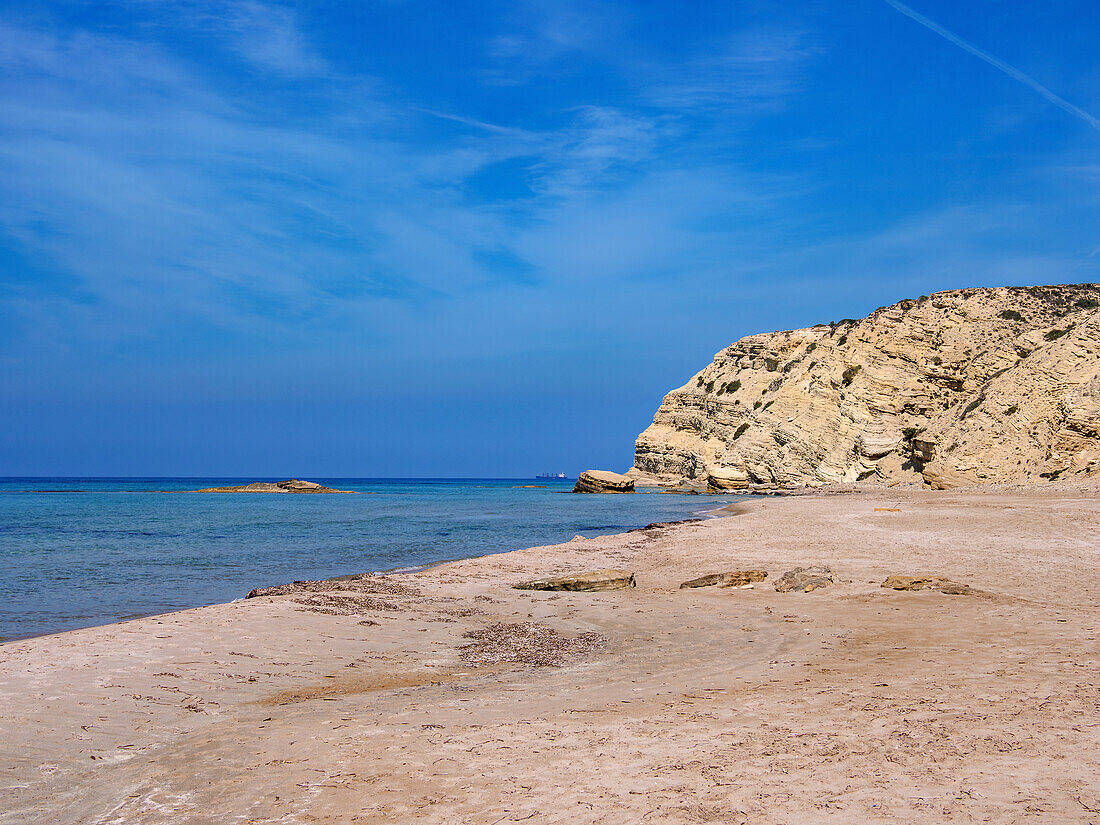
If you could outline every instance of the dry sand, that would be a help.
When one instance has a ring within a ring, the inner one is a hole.
[[[0,823],[539,823],[1100,822],[1100,564],[1100,495],[1089,491],[1020,493],[889,492],[754,500],[728,518],[465,561],[387,579],[386,592],[313,593],[260,598],[0,645]],[[548,593],[511,590],[522,579],[606,567],[635,571],[638,589],[595,593]],[[983,591],[969,596],[886,591],[877,586],[888,574],[940,573]],[[812,593],[776,593],[770,583],[791,566],[832,565],[841,581]],[[771,578],[754,589],[677,589],[686,578],[732,569],[768,569]]]

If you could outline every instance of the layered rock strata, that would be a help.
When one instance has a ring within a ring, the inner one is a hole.
[[[685,589],[715,586],[730,588],[742,587],[764,581],[768,575],[766,571],[750,570],[748,571],[734,571],[722,573],[709,574],[681,583],[679,589]]]
[[[911,591],[932,590],[951,595],[964,595],[972,592],[969,586],[939,575],[890,575],[880,586],[884,588],[901,591]]]
[[[589,470],[581,473],[573,489],[573,493],[634,493],[635,485],[634,480],[628,476],[608,471]]]
[[[529,590],[562,591],[603,591],[635,588],[636,583],[634,574],[630,571],[618,569],[604,569],[554,578],[535,580],[514,585],[514,589]]]
[[[1100,473],[1100,284],[1062,286],[979,288],[938,293],[884,307],[859,320],[846,320],[804,329],[747,336],[717,354],[713,362],[663,399],[652,424],[637,438],[633,478],[666,484],[705,483],[713,490],[769,490],[866,480],[917,481],[937,489],[995,482],[1031,483]]]

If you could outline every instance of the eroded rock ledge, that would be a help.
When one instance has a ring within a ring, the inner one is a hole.
[[[590,470],[581,473],[573,489],[573,493],[633,493],[635,488],[635,481],[628,476],[608,471]]]
[[[884,307],[859,320],[846,320],[804,329],[747,336],[719,353],[711,364],[664,398],[651,426],[636,439],[634,478],[668,484],[705,482],[713,490],[765,491],[851,481],[919,482],[937,489],[995,482],[1032,483],[1100,473],[1100,284],[969,289],[938,293]]]

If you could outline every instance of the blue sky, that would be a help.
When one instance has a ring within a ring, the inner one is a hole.
[[[0,11],[0,474],[232,474],[266,476],[526,476],[538,471],[630,466],[633,441],[665,394],[740,335],[861,315],[896,300],[950,287],[1100,281],[1100,7],[1092,0],[1048,3],[798,0],[782,3],[361,0],[346,2],[173,1],[9,2]]]

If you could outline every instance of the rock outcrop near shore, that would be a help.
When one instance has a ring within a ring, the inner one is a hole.
[[[305,494],[340,493],[349,493],[353,492],[328,487],[312,482],[296,479],[275,482],[255,482],[247,485],[201,489],[195,492],[206,493],[282,493]]]
[[[573,489],[573,493],[633,493],[635,489],[635,481],[628,476],[608,471],[589,470],[581,473]]]
[[[1062,286],[981,288],[942,292],[880,308],[863,319],[745,337],[719,353],[711,364],[664,398],[651,426],[636,439],[634,478],[662,483],[705,482],[711,489],[760,491],[866,480],[920,482],[937,489],[996,482],[1033,483],[1100,473],[1100,284]]]

